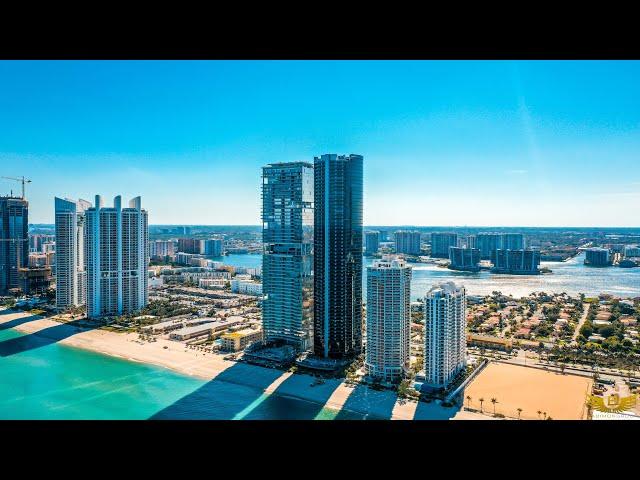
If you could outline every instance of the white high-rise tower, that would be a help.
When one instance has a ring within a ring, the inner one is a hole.
[[[85,234],[84,230],[85,216],[85,210],[91,207],[90,203],[81,199],[77,201],[69,199],[63,199],[56,197],[55,202],[56,269],[56,307],[62,309],[84,305],[86,301],[86,277],[84,253],[85,249]]]
[[[104,208],[101,197],[96,195],[95,207],[86,210],[86,259],[87,281],[87,315],[91,318],[135,312],[146,306],[148,295],[148,275],[147,270],[149,258],[147,212],[141,208],[141,196],[130,200],[128,208],[121,208],[121,196],[114,197],[114,208]]]
[[[427,292],[424,303],[425,319],[424,331],[425,343],[424,359],[425,383],[429,386],[436,388],[445,388],[466,364],[466,337],[465,333],[466,321],[466,293],[464,287],[458,287],[452,282],[445,282],[434,286]]]
[[[410,293],[411,267],[406,265],[403,259],[390,257],[386,257],[381,260],[376,260],[367,270],[366,349],[365,371],[369,376],[382,379],[386,381],[395,381],[401,379],[408,371],[410,367]]]

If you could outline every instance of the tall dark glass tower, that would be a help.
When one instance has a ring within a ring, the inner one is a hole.
[[[0,197],[0,295],[5,295],[12,289],[20,288],[19,269],[28,267],[29,244],[28,239],[28,202],[22,198],[10,197]]]
[[[353,154],[346,156],[326,154],[314,159],[314,354],[323,358],[346,359],[360,353],[362,348],[362,246],[363,224],[363,156]]]

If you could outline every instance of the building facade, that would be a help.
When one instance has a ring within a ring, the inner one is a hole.
[[[326,154],[314,159],[314,341],[313,350],[315,355],[327,359],[344,360],[360,354],[362,349],[362,272],[363,196],[363,157],[359,155],[346,155]]]
[[[210,256],[219,257],[223,255],[223,240],[218,238],[214,239],[209,239],[204,241],[204,254]]]
[[[520,233],[504,233],[502,236],[502,248],[506,250],[521,250],[525,249],[525,242],[524,235]]]
[[[200,254],[204,253],[204,244],[203,240],[191,238],[178,238],[178,251],[180,252],[194,254]]]
[[[150,242],[149,247],[150,253],[150,257],[156,259],[163,259],[167,257],[173,257],[175,254],[175,245],[174,241],[168,240],[156,240]]]
[[[244,294],[249,295],[259,296],[263,294],[263,287],[262,283],[249,280],[234,279],[230,281],[231,285],[231,289],[232,293]]]
[[[85,211],[91,207],[90,203],[81,199],[77,201],[55,197],[54,201],[55,213],[56,265],[56,307],[60,309],[81,306],[86,303],[86,283],[87,279],[85,265]]]
[[[610,250],[605,248],[594,247],[585,250],[585,257],[584,264],[592,266],[609,266],[611,263],[611,255]]]
[[[382,260],[375,260],[372,266],[367,267],[367,296],[366,347],[365,370],[367,375],[387,381],[392,382],[402,379],[410,369],[410,327],[411,319],[410,296],[411,269],[403,259],[387,257]]]
[[[435,232],[431,234],[431,257],[444,258],[449,258],[449,248],[458,246],[458,233],[440,232]]]
[[[376,231],[366,231],[365,234],[365,255],[373,255],[377,253],[379,248],[380,238],[380,232]]]
[[[480,251],[476,248],[471,248],[455,247],[451,246],[449,250],[450,269],[468,271],[479,271]]]
[[[10,197],[0,197],[0,295],[6,295],[12,290],[18,291],[22,288],[19,274],[19,269],[28,266],[29,258],[28,215],[28,203],[24,198]]]
[[[95,206],[86,210],[86,248],[85,253],[87,277],[87,315],[91,318],[99,318],[105,316],[114,316],[138,311],[147,304],[148,294],[148,278],[147,269],[149,260],[148,221],[147,211],[141,208],[141,198],[137,197],[131,200],[128,208],[122,208],[120,195],[114,198],[114,207],[104,207],[102,199],[98,194],[95,199]]]
[[[271,164],[263,167],[262,180],[263,261],[262,270],[262,290],[263,294],[262,313],[264,338],[266,342],[283,342],[292,346],[301,351],[310,348],[313,336],[313,300],[312,253],[314,198],[314,187],[313,164],[302,162]]]
[[[502,249],[502,243],[503,239],[502,235],[498,233],[484,232],[479,232],[475,237],[476,248],[480,250],[481,259],[486,260],[493,260],[493,253],[498,249]]]
[[[46,249],[45,244],[49,244],[55,241],[55,235],[43,234],[34,234],[29,236],[29,251],[32,253],[45,253]]]
[[[494,266],[492,270],[496,273],[519,274],[539,274],[540,256],[540,251],[533,249],[508,250],[504,249],[499,249],[494,252]]]
[[[424,304],[424,313],[425,317],[424,332],[425,343],[424,350],[424,362],[425,384],[436,389],[445,388],[466,365],[466,293],[464,287],[458,287],[452,282],[446,282],[434,286],[426,293]]]
[[[421,244],[421,235],[419,231],[403,231],[402,230],[394,232],[395,248],[395,252],[399,254],[416,255],[420,255],[421,251],[420,242]]]

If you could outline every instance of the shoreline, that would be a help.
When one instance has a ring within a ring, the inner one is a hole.
[[[128,361],[167,369],[175,373],[210,382],[231,367],[239,365],[251,372],[251,377],[244,376],[236,381],[240,385],[258,390],[267,396],[274,395],[314,403],[334,412],[336,417],[340,411],[353,413],[367,417],[409,420],[414,418],[417,402],[400,402],[393,391],[375,392],[365,387],[350,388],[344,384],[344,379],[327,379],[324,384],[311,388],[310,384],[316,379],[311,375],[282,371],[276,380],[271,382],[274,370],[259,366],[225,360],[222,355],[186,349],[183,344],[159,337],[155,342],[139,342],[137,333],[118,333],[102,330],[81,329],[44,317],[17,310],[0,310],[0,325],[28,317],[28,321],[9,328],[24,334],[32,334],[52,340],[58,344]],[[455,415],[443,415],[449,410],[432,404],[433,418],[450,418]],[[46,332],[54,327],[56,332]],[[375,402],[369,401],[375,397],[379,400]],[[265,388],[261,386],[270,382]]]

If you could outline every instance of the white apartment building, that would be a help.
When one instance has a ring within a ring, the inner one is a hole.
[[[91,207],[90,203],[81,199],[77,201],[55,197],[55,234],[56,256],[56,307],[62,309],[84,305],[86,301],[85,239],[85,211]]]
[[[410,293],[411,269],[402,258],[385,257],[381,260],[375,260],[372,266],[367,267],[367,302],[366,331],[367,335],[366,348],[365,371],[369,376],[391,382],[399,380],[407,373],[410,367]]]
[[[231,292],[234,293],[250,295],[255,295],[257,296],[262,295],[262,283],[254,282],[249,280],[237,279],[232,279],[231,282]]]
[[[425,323],[424,328],[425,345],[424,358],[425,385],[435,388],[445,388],[451,381],[466,364],[466,337],[465,333],[466,321],[466,293],[464,287],[458,287],[452,282],[445,282],[433,286],[426,294],[424,304]]]
[[[128,208],[122,208],[120,195],[114,198],[114,207],[104,207],[101,196],[96,195],[95,206],[86,210],[86,259],[87,281],[87,315],[91,318],[135,312],[146,306],[148,295],[148,276],[147,271],[149,259],[148,226],[148,216],[146,210],[141,209],[141,196],[130,200]]]

